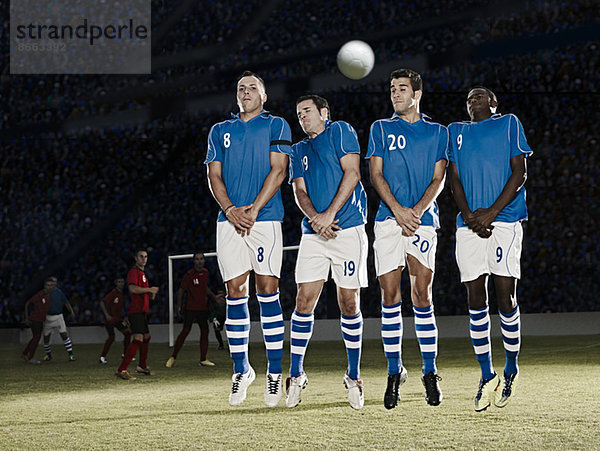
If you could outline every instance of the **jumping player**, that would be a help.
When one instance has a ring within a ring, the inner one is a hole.
[[[451,146],[449,172],[451,189],[460,212],[457,218],[456,257],[462,280],[466,287],[470,316],[470,333],[476,357],[481,367],[481,378],[474,402],[476,411],[483,411],[493,403],[498,407],[505,407],[513,397],[518,375],[517,359],[520,349],[520,313],[516,296],[517,281],[520,277],[520,259],[523,235],[521,222],[527,219],[524,184],[527,176],[526,159],[532,154],[519,119],[513,114],[500,115],[496,113],[497,99],[492,91],[483,87],[475,87],[468,92],[466,105],[471,121],[449,124]],[[487,284],[489,274],[492,274],[496,293],[506,358],[502,382],[492,366]]]
[[[250,325],[248,306],[248,284],[250,270],[255,272],[256,291],[261,313],[261,321],[268,361],[265,392],[265,404],[270,407],[276,406],[282,395],[282,374],[281,361],[283,350],[284,324],[279,298],[279,280],[283,249],[281,224],[284,213],[280,190],[280,186],[285,177],[291,142],[291,131],[286,121],[262,109],[267,97],[264,81],[256,74],[246,71],[237,82],[237,100],[240,112],[229,120],[215,124],[210,130],[206,160],[210,190],[221,209],[217,222],[217,253],[219,268],[227,290],[227,317],[225,326],[234,365],[229,403],[233,406],[240,405],[245,399],[248,386],[253,382],[256,375],[248,360],[248,341]]]
[[[330,122],[330,110],[326,99],[315,95],[307,95],[299,98],[296,103],[297,114],[301,127],[309,137],[292,146],[290,170],[290,180],[293,185],[296,202],[305,217],[302,222],[302,234],[296,267],[296,280],[298,287],[295,310],[291,319],[291,355],[290,376],[286,382],[286,406],[292,408],[300,403],[301,390],[305,388],[308,380],[303,368],[303,360],[314,325],[314,310],[324,283],[328,279],[330,270],[337,287],[338,302],[341,313],[341,330],[347,353],[348,365],[343,381],[348,391],[348,400],[352,408],[361,409],[364,404],[364,388],[360,373],[360,363],[363,321],[360,309],[360,288],[368,285],[366,262],[368,250],[368,241],[365,230],[367,207],[366,194],[360,180],[360,149],[355,130],[344,121]]]
[[[376,272],[381,286],[382,308],[382,337],[384,352],[388,361],[388,380],[383,405],[388,409],[395,408],[400,397],[399,388],[407,379],[407,372],[402,364],[401,351],[403,331],[401,309],[401,278],[404,267],[408,266],[416,333],[423,361],[422,376],[427,404],[437,406],[442,400],[442,393],[439,386],[436,363],[438,336],[432,300],[432,290],[437,242],[436,230],[440,225],[436,199],[443,187],[447,162],[448,130],[443,126],[430,121],[426,115],[420,113],[419,104],[424,90],[421,75],[410,69],[398,69],[390,74],[390,95],[394,113],[390,119],[382,119],[372,123],[367,156],[370,160],[370,179],[381,199],[374,226],[375,238],[374,247]]]

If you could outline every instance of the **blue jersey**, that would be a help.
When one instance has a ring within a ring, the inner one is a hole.
[[[383,175],[389,186],[392,193],[400,205],[410,208],[414,207],[422,197],[432,180],[436,163],[442,159],[448,160],[448,129],[441,125],[427,120],[427,116],[422,115],[419,121],[412,123],[406,122],[395,113],[390,119],[383,119],[375,121],[371,127],[367,155],[366,159],[374,156],[383,158]],[[424,212],[421,218],[421,225],[428,226],[440,227],[438,207],[435,200],[430,208]],[[383,221],[394,216],[387,204],[381,200],[375,221]]]
[[[524,154],[526,158],[533,153],[527,142],[522,125],[516,116],[512,114],[503,115],[494,114],[491,118],[477,122],[457,122],[449,125],[450,139],[451,143],[449,155],[450,161],[455,162],[470,210],[474,211],[480,208],[489,208],[500,195],[512,173],[510,158]],[[501,222],[514,222],[527,219],[526,198],[525,188],[523,186],[514,198],[499,214],[495,220]],[[457,218],[457,227],[466,226],[460,212]]]
[[[326,121],[325,130],[314,138],[307,138],[300,142],[293,145],[290,160],[290,183],[297,178],[303,178],[305,183],[308,195],[314,207],[318,213],[324,212],[330,205],[338,191],[343,176],[343,172],[340,161],[345,155],[355,153],[360,154],[360,148],[355,130],[347,123],[342,121],[332,122]],[[366,193],[360,181],[355,188],[352,194],[335,216],[339,220],[338,225],[343,229],[359,226],[366,223],[367,205]],[[302,220],[302,233],[307,234],[314,233],[306,217]]]
[[[66,296],[63,291],[57,288],[50,293],[50,305],[49,309],[47,313],[49,315],[55,315],[62,314],[64,306],[69,302]]]
[[[205,165],[217,160],[222,163],[222,178],[231,202],[236,206],[244,206],[253,203],[263,186],[265,180],[271,170],[270,156],[271,152],[290,154],[291,142],[291,131],[289,125],[283,118],[274,116],[263,110],[260,115],[246,122],[240,119],[239,114],[229,120],[215,124],[209,132],[207,153]],[[280,188],[260,211],[257,217],[257,221],[282,221],[284,214]],[[227,221],[224,213],[219,211],[218,222]]]

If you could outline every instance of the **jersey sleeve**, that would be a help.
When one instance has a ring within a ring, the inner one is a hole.
[[[356,132],[350,124],[342,121],[337,121],[331,125],[332,129],[332,134],[331,136],[338,159],[340,159],[344,156],[351,153],[356,153],[360,154],[360,148]]]
[[[220,124],[215,124],[211,129],[208,136],[208,145],[206,158],[204,163],[207,164],[216,161],[223,162],[223,152],[221,144],[220,135],[220,127],[217,126]]]
[[[436,158],[436,162],[443,159],[448,160],[449,158],[448,153],[449,155],[449,132],[447,128],[441,125],[439,127],[439,135],[438,152]]]
[[[127,279],[127,285],[131,285],[131,284],[135,285],[139,285],[139,281],[137,275],[137,271],[136,271],[133,269],[132,269],[128,272]]]
[[[457,132],[456,127],[451,123],[448,127],[448,134],[449,138],[448,141],[447,154],[449,162],[456,162],[455,158],[457,141]]]
[[[300,153],[301,142],[291,146],[291,151],[289,165],[289,184],[296,178],[303,177],[303,173],[301,163],[302,165]]]
[[[181,282],[180,287],[184,291],[188,289],[189,285],[190,277],[190,271],[186,272]]]
[[[518,118],[515,115],[511,114],[509,116],[509,130],[510,152],[510,157],[518,156],[524,153],[526,158],[530,156],[533,152],[528,143],[525,136],[524,132],[523,127]]]
[[[382,125],[380,121],[375,121],[371,126],[369,137],[367,153],[367,160],[373,156],[382,157],[383,159],[384,153],[384,149],[383,130]]]
[[[273,117],[271,122],[270,139],[271,139],[270,146],[270,152],[282,153],[290,155],[291,151],[291,130],[289,124],[282,117]]]

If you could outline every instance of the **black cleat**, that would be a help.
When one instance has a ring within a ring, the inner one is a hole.
[[[398,402],[400,399],[399,387],[406,381],[407,377],[407,373],[406,369],[402,366],[400,374],[388,375],[387,387],[384,396],[384,405],[387,410],[392,409],[396,407]]]
[[[436,374],[431,371],[425,375],[423,375],[421,379],[426,391],[426,400],[429,405],[436,406],[440,404],[443,398],[441,390],[438,383],[442,378]]]

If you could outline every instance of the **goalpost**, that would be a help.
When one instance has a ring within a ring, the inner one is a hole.
[[[174,347],[174,299],[173,276],[173,261],[176,260],[192,259],[194,254],[181,254],[177,255],[168,255],[168,283],[169,305],[169,346]],[[293,246],[287,246],[283,247],[283,251],[298,250],[299,246],[295,245]],[[216,252],[203,253],[205,257],[216,257]]]

